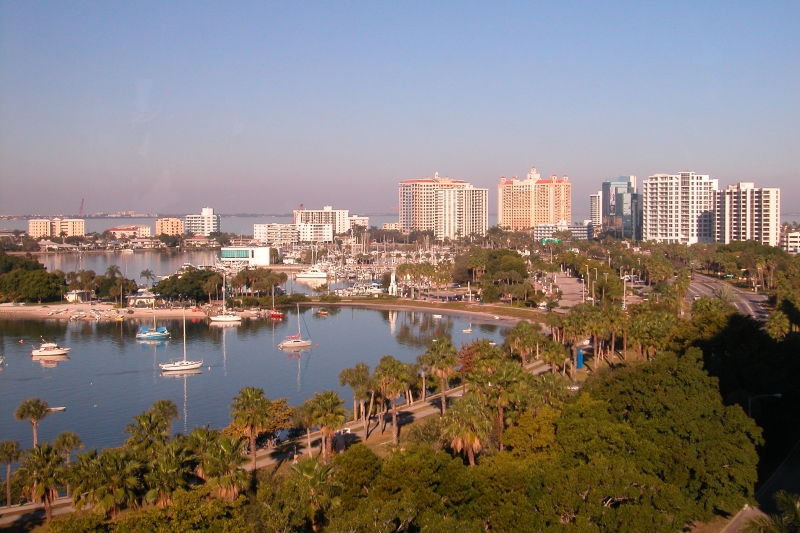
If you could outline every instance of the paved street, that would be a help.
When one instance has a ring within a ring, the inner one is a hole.
[[[738,301],[735,304],[742,314],[752,316],[760,320],[765,320],[768,316],[764,305],[767,301],[767,295],[762,293],[755,293],[751,291],[743,291],[728,284],[711,277],[695,273],[695,279],[690,283],[689,293],[687,297],[690,301],[703,296],[714,297],[714,290],[718,289],[720,286],[727,285],[732,288],[738,297]]]

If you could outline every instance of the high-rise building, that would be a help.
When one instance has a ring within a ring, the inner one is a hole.
[[[304,209],[293,210],[293,220],[294,224],[328,224],[332,226],[334,233],[338,234],[345,233],[350,229],[349,210],[333,210],[331,206],[324,206],[322,210]]]
[[[718,188],[718,179],[712,179],[707,175],[700,175],[687,171],[676,175],[660,174],[650,176],[643,182],[642,201],[643,216],[642,231],[642,239],[668,243],[689,244],[700,242],[713,242],[715,238],[715,218],[714,211],[715,195]]]
[[[437,172],[433,178],[407,180],[399,183],[399,224],[400,230],[407,233],[413,231],[433,231],[437,239],[465,237],[473,234],[484,235],[488,229],[488,189],[480,189],[462,180],[447,178],[440,178]]]
[[[508,180],[503,176],[498,186],[498,226],[514,231],[530,229],[540,224],[571,223],[571,185],[566,175],[559,179],[555,174],[548,179],[543,180],[534,166],[525,180],[518,180],[515,176]]]
[[[590,217],[592,226],[594,230],[598,229],[602,227],[602,201],[603,195],[602,191],[599,191],[595,194],[590,195]]]
[[[715,204],[716,225],[715,232],[715,240],[726,244],[735,241],[753,240],[765,245],[778,246],[780,241],[780,188],[755,188],[754,183],[746,182],[741,182],[734,185],[729,185],[726,189],[716,191]]]
[[[220,232],[220,215],[215,215],[213,208],[207,207],[201,208],[201,214],[186,215],[185,220],[185,231],[194,235],[210,236],[211,233]]]
[[[155,220],[155,234],[156,236],[164,234],[169,236],[176,235],[180,235],[184,233],[184,221],[177,218],[163,218]]]
[[[254,224],[254,240],[260,243],[278,245],[285,245],[299,242],[299,231],[296,224],[286,224],[271,223],[267,224]]]
[[[602,185],[602,221],[603,231],[613,234],[616,238],[641,240],[642,208],[641,195],[637,193],[636,182],[636,176],[622,176],[616,179],[604,181]]]

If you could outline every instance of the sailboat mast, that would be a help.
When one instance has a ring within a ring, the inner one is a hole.
[[[183,357],[184,363],[186,360],[186,331],[185,310],[185,306],[183,309]]]

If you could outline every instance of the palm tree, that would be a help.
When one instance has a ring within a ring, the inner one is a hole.
[[[267,428],[268,422],[268,416],[269,401],[264,395],[263,389],[250,387],[245,387],[240,390],[239,395],[233,398],[233,403],[231,404],[233,423],[242,429],[249,442],[254,475],[256,468],[256,440],[259,434]]]
[[[206,452],[201,459],[204,464],[204,473],[207,477],[207,482],[216,496],[228,501],[234,501],[239,493],[247,484],[247,474],[241,468],[245,460],[243,453],[245,444],[243,440],[232,436],[223,435],[217,438],[215,445]]]
[[[80,438],[76,433],[69,431],[65,431],[58,435],[53,442],[53,447],[64,456],[67,468],[69,468],[71,461],[71,452],[74,450],[79,450],[83,449],[83,444]],[[67,492],[67,497],[71,496],[71,488],[69,482],[66,486]]]
[[[43,503],[48,521],[52,518],[52,503],[58,496],[57,488],[64,478],[63,457],[59,452],[45,441],[41,446],[36,446],[27,452],[19,471],[23,481],[23,489],[32,501]]]
[[[162,417],[159,413],[155,413],[151,411],[147,411],[137,416],[133,417],[134,423],[129,423],[124,431],[131,436],[126,440],[125,445],[131,449],[149,458],[153,458],[157,450],[156,444],[164,444],[169,437],[169,420]]]
[[[538,322],[534,325],[524,320],[519,322],[509,333],[506,337],[505,342],[511,351],[519,354],[522,361],[523,365],[527,365],[528,357],[535,352],[538,360],[539,354],[539,349],[541,342],[541,337],[540,332],[542,328]]]
[[[421,401],[426,401],[427,386],[426,379],[428,374],[431,370],[432,364],[432,360],[430,356],[426,353],[417,356],[416,360],[419,368],[419,373],[421,377],[422,382],[421,389]]]
[[[586,316],[588,307],[584,304],[578,304],[571,309],[570,313],[563,319],[562,331],[563,339],[571,344],[572,352],[572,358],[570,366],[570,377],[573,381],[577,378],[576,371],[578,344],[587,333],[587,321]]]
[[[208,426],[198,426],[188,436],[190,449],[194,452],[197,459],[197,465],[195,471],[196,475],[201,479],[205,481],[209,478],[206,471],[206,455],[217,446],[217,441],[220,437],[221,433],[218,429],[212,429]]]
[[[323,441],[322,446],[322,453],[323,463],[327,464],[332,454],[332,450],[333,438],[337,430],[344,426],[346,419],[346,410],[342,406],[344,402],[339,396],[336,391],[326,390],[322,393],[316,393],[311,403],[314,424],[319,426]]]
[[[32,426],[33,434],[33,447],[36,447],[38,443],[38,435],[37,431],[39,423],[50,413],[48,404],[39,398],[33,398],[21,402],[15,413],[15,418],[20,421],[25,419],[29,420]]]
[[[458,453],[464,452],[467,456],[470,466],[475,466],[475,456],[482,450],[492,431],[492,423],[489,415],[482,401],[476,394],[469,392],[462,397],[460,401],[456,402],[444,418],[444,425],[442,431],[443,438],[450,442],[454,451]]]
[[[776,340],[781,340],[791,331],[791,325],[788,317],[782,310],[775,310],[766,321],[766,330],[771,337]]]
[[[352,368],[347,368],[341,371],[339,375],[339,381],[341,386],[348,385],[353,389],[353,408],[352,413],[354,422],[361,417],[363,418],[363,407],[368,394],[368,388],[370,376],[370,371],[369,366],[365,363],[359,362]],[[361,412],[360,414],[357,406],[360,401]]]
[[[606,323],[605,315],[601,308],[596,306],[592,306],[586,315],[587,321],[585,325],[585,332],[591,335],[593,344],[593,371],[597,371],[600,357],[600,339],[604,337],[608,330]]]
[[[475,391],[483,400],[486,405],[491,405],[496,409],[495,426],[499,450],[503,452],[503,434],[505,426],[505,414],[507,409],[520,404],[524,401],[527,389],[527,374],[521,364],[514,360],[490,362],[470,375],[471,381],[474,385]]]
[[[22,457],[23,453],[20,449],[19,442],[10,440],[0,442],[0,462],[6,463],[6,506],[9,507],[11,503],[11,488],[10,484],[11,478],[11,467],[13,462],[19,461]]]
[[[116,518],[123,506],[134,506],[138,504],[137,494],[142,485],[140,477],[142,464],[123,449],[105,449],[99,455],[95,450],[79,455],[71,470],[71,478],[73,482],[73,502],[77,511],[88,505],[100,513]]]
[[[722,284],[717,288],[713,290],[714,297],[726,303],[733,304],[738,301],[738,297],[735,292],[731,286],[726,284]]]
[[[559,366],[566,366],[565,363],[567,356],[565,353],[565,348],[561,343],[550,340],[545,343],[542,352],[542,360],[546,363],[550,365],[552,373],[556,373]]]
[[[408,365],[396,359],[390,355],[383,356],[375,370],[375,378],[381,391],[382,397],[390,399],[392,416],[392,442],[396,447],[398,443],[399,431],[397,423],[397,414],[396,403],[397,399],[408,387],[409,377]]]
[[[314,404],[314,399],[307,397],[303,404],[294,409],[293,423],[299,428],[305,429],[307,438],[306,451],[310,458],[312,455],[312,444],[311,433],[312,429],[315,425]]]
[[[441,413],[443,417],[446,412],[447,402],[446,394],[449,378],[454,374],[457,363],[457,351],[450,340],[446,338],[440,338],[433,341],[426,351],[431,368],[432,373],[438,377],[440,381],[441,397]]]
[[[145,278],[150,284],[151,280],[155,280],[155,276],[153,272],[149,269],[145,269],[140,272],[140,278]]]
[[[773,495],[780,514],[776,515],[759,516],[748,520],[743,529],[744,533],[795,533],[800,531],[800,495],[790,493],[780,490]]]
[[[321,531],[325,521],[325,513],[329,508],[337,503],[337,499],[333,497],[333,488],[337,486],[333,476],[333,467],[321,464],[317,461],[310,459],[294,465],[292,469],[296,476],[297,490],[301,499],[306,508],[306,517],[313,532]]]
[[[145,500],[151,504],[155,503],[158,507],[162,508],[172,503],[171,495],[179,489],[185,489],[188,485],[188,479],[192,470],[191,463],[192,459],[189,451],[178,440],[173,440],[165,446],[161,446],[156,459],[150,463],[148,471],[143,478],[149,488],[145,495]]]

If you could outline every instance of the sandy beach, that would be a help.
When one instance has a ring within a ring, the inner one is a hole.
[[[121,315],[125,321],[145,321],[152,320],[154,313],[157,318],[182,318],[183,308],[162,309],[140,308],[115,309],[111,303],[97,303],[93,305],[86,303],[54,303],[38,305],[14,305],[10,303],[0,304],[0,319],[67,320],[74,316],[73,320],[112,321]],[[451,304],[411,300],[372,301],[364,298],[363,300],[344,300],[337,303],[306,302],[299,305],[306,307],[350,307],[386,310],[425,312],[444,315],[470,317],[477,323],[494,324],[507,326],[512,325],[522,319],[533,321],[541,321],[544,315],[531,313],[530,317],[518,315],[518,309],[496,306],[484,306],[477,304]],[[206,318],[211,308],[207,305],[200,308],[186,308],[186,318]],[[243,319],[256,319],[260,317],[254,312],[247,310],[239,313]]]

